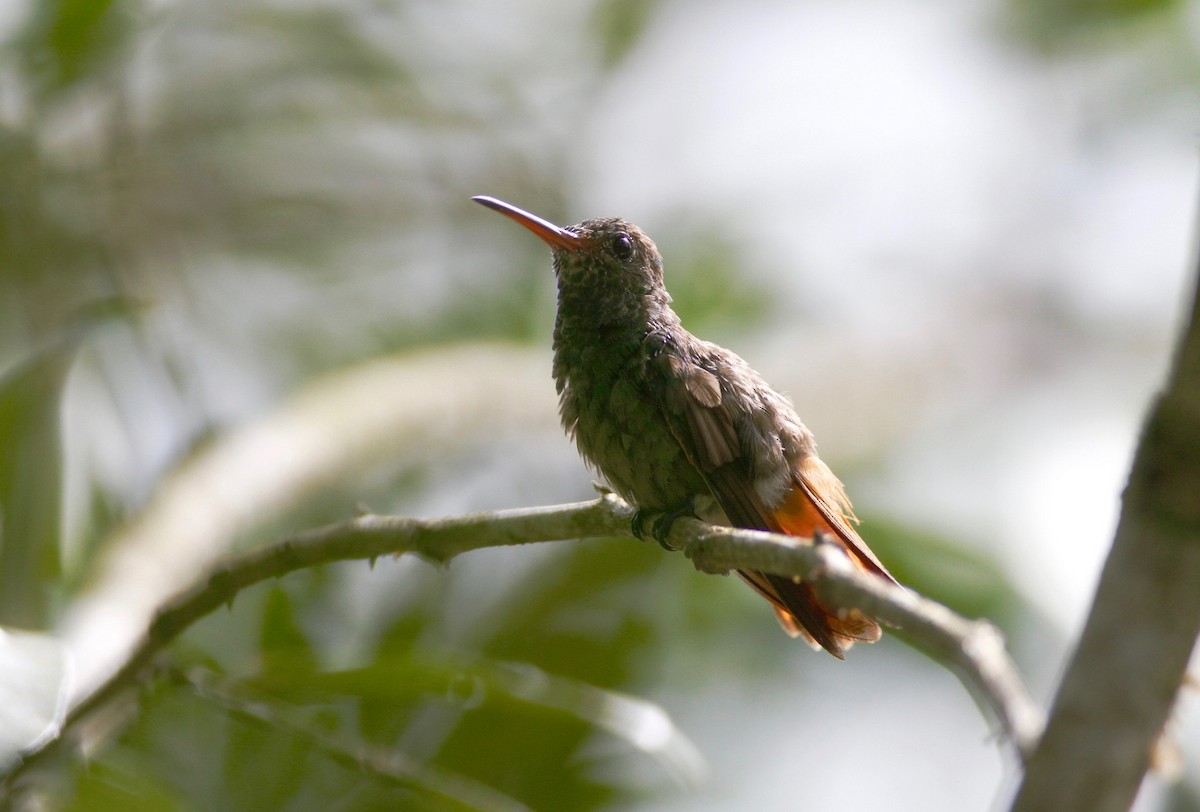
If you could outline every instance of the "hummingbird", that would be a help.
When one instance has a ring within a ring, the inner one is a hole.
[[[857,519],[841,482],[818,456],[814,439],[787,398],[773,390],[739,355],[687,332],[673,308],[664,282],[663,260],[654,242],[638,227],[620,218],[597,218],[564,228],[494,197],[476,196],[473,200],[518,222],[550,247],[557,284],[557,314],[553,332],[553,368],[562,425],[584,459],[622,497],[636,508],[634,527],[639,536],[644,516],[659,515],[654,531],[661,544],[672,520],[687,514],[713,523],[811,538],[817,533],[839,545],[860,570],[894,583],[894,578],[856,532]],[[736,574],[768,601],[784,631],[840,659],[854,642],[875,642],[881,637],[880,624],[857,609],[840,610],[823,603],[806,581],[773,574],[740,570]]]

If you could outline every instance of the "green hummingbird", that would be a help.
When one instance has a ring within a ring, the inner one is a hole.
[[[816,443],[789,401],[768,385],[739,355],[687,332],[673,308],[663,280],[663,260],[654,242],[636,226],[619,218],[590,219],[565,228],[495,198],[480,195],[472,199],[520,223],[550,246],[558,290],[557,316],[553,333],[553,374],[559,396],[561,421],[585,461],[643,516],[655,512],[669,517],[690,514],[709,522],[811,538],[817,530],[841,546],[859,569],[893,583],[894,579],[853,528],[857,521],[842,484],[817,454]],[[881,635],[879,624],[858,610],[837,610],[821,601],[810,585],[800,580],[750,570],[737,574],[769,602],[784,629],[840,659],[854,642],[875,642]]]

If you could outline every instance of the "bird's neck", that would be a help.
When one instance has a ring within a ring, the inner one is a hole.
[[[669,304],[670,299],[663,290],[661,296],[654,293],[639,297],[574,296],[571,291],[560,291],[557,316],[554,331],[554,344],[556,352],[563,350],[593,351],[611,347],[636,345],[650,332],[667,327],[678,327],[679,319]]]
[[[624,321],[597,321],[587,318],[576,318],[571,311],[560,308],[554,331],[553,375],[560,398],[560,409],[569,433],[575,431],[575,422],[590,413],[583,405],[596,398],[607,399],[616,388],[640,380],[649,359],[661,353],[678,351],[678,344],[690,339],[673,310],[664,303],[653,315]]]
[[[560,284],[558,294],[557,325],[573,332],[598,333],[626,332],[633,333],[644,332],[652,324],[664,321],[679,321],[670,306],[671,298],[664,288],[656,285],[639,291],[610,284],[582,284],[578,282],[571,284]]]

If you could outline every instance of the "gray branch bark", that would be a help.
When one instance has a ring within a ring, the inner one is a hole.
[[[632,509],[612,494],[590,502],[551,507],[508,510],[433,521],[369,515],[305,532],[243,554],[217,567],[162,607],[123,666],[71,710],[61,736],[34,754],[5,779],[8,784],[60,745],[77,724],[139,683],[157,653],[198,620],[234,600],[240,591],[263,581],[307,568],[333,562],[414,553],[440,564],[474,549],[590,537],[632,536]],[[858,608],[901,630],[919,648],[952,668],[1022,756],[1030,752],[1042,727],[1040,713],[1026,691],[996,629],[986,622],[965,620],[939,604],[858,571],[835,545],[761,532],[718,527],[683,518],[674,524],[668,542],[685,553],[702,572],[720,573],[743,568],[806,578],[824,599],[839,607]]]
[[[1056,695],[1045,734],[1031,761],[1012,808],[1017,812],[1119,812],[1130,808],[1150,763],[1153,747],[1169,716],[1200,629],[1200,317],[1200,269],[1192,304],[1165,391],[1158,397],[1147,419],[1124,494],[1122,513],[1085,628]]]

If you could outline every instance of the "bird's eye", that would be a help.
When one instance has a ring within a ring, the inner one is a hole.
[[[632,257],[634,252],[632,240],[628,234],[622,233],[616,235],[612,241],[611,248],[614,255],[620,260],[625,261]]]

